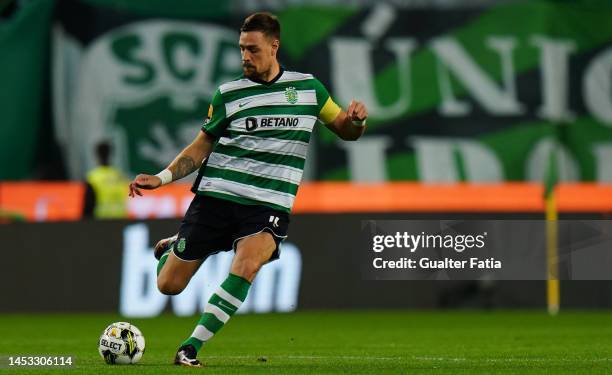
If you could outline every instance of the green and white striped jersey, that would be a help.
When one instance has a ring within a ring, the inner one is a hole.
[[[291,210],[301,180],[311,133],[317,120],[326,123],[333,121],[340,111],[323,85],[311,75],[288,71],[281,71],[274,81],[267,83],[257,82],[244,78],[222,84],[214,95],[207,120],[203,126],[204,131],[219,139],[201,171],[197,193],[245,204],[262,204],[287,212]]]

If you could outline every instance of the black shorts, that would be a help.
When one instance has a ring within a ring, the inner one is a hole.
[[[276,248],[269,261],[278,259],[280,252],[280,244],[287,236],[289,221],[289,214],[263,205],[245,205],[222,199],[196,194],[187,211],[179,229],[177,239],[172,246],[172,250],[177,257],[183,260],[190,261],[205,259],[209,256],[222,251],[236,250],[237,242],[242,238],[265,231],[272,235],[276,243]]]

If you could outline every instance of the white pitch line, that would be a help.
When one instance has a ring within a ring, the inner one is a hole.
[[[469,359],[465,358],[461,358],[443,357],[412,357],[411,359],[415,360],[426,361],[466,361]]]
[[[286,359],[337,359],[358,360],[362,359],[371,360],[402,360],[407,358],[401,357],[383,357],[361,356],[312,356],[290,355],[274,355],[270,356],[262,355],[267,358]],[[218,359],[222,358],[241,359],[246,359],[257,358],[257,356],[250,356],[242,355],[240,356],[206,356],[203,358],[213,358]]]
[[[288,359],[333,360],[366,360],[397,361],[401,360],[406,361],[423,361],[456,362],[546,362],[574,362],[578,361],[585,362],[597,362],[612,361],[612,358],[597,358],[593,359],[589,358],[580,359],[560,358],[519,358],[515,357],[503,358],[481,358],[483,359],[471,358],[443,357],[388,357],[366,356],[317,356],[295,355],[272,355],[270,356],[262,355],[269,359]],[[257,359],[257,356],[249,355],[221,355],[217,356],[204,356],[204,359],[208,358],[213,359]]]
[[[381,357],[361,356],[298,356],[292,355],[286,357],[292,359],[346,359],[353,360],[357,359],[380,360],[401,360],[405,358],[401,357]]]
[[[596,359],[588,358],[575,359],[569,358],[521,358],[517,357],[499,358],[484,358],[480,359],[476,358],[464,358],[442,357],[414,357],[406,359],[410,359],[424,361],[446,361],[450,362],[452,361],[457,362],[461,361],[472,362],[577,362],[575,361],[590,362],[596,361],[600,362],[607,361],[612,361],[612,358],[594,358]]]

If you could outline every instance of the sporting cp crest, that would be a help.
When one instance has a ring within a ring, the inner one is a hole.
[[[182,253],[185,249],[186,243],[185,238],[180,238],[176,247],[176,250],[180,253]]]
[[[297,103],[298,99],[298,97],[296,89],[293,87],[287,87],[285,91],[285,96],[288,103],[293,104]]]

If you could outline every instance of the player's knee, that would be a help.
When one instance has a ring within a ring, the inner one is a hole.
[[[158,277],[157,281],[157,285],[158,289],[162,294],[167,295],[175,295],[179,294],[183,290],[185,286],[178,282],[169,278],[165,277]]]

